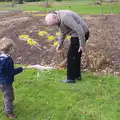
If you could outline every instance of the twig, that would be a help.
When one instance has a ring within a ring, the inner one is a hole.
[[[49,49],[41,54],[40,58],[45,54],[50,51],[51,51],[55,49],[55,47],[50,49]]]

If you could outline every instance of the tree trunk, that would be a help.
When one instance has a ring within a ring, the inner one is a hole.
[[[18,0],[17,4],[18,3],[19,4],[23,4],[23,0]]]

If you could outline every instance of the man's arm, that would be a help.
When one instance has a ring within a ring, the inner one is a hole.
[[[81,25],[77,23],[73,17],[69,15],[68,15],[64,17],[64,24],[71,29],[77,33],[79,39],[80,47],[84,47],[85,45],[85,33]]]
[[[66,36],[66,35],[60,28],[60,36],[58,40],[59,44],[57,48],[57,49],[61,49],[61,47],[63,44],[64,40]]]

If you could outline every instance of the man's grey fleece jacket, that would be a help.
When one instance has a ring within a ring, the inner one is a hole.
[[[87,25],[81,17],[77,14],[69,10],[59,10],[54,12],[58,15],[60,22],[61,23],[57,26],[60,28],[60,32],[59,45],[61,46],[63,43],[66,36],[66,35],[70,35],[72,37],[78,37],[79,39],[80,46],[84,46],[85,44],[85,35],[89,30],[88,31],[88,27]]]

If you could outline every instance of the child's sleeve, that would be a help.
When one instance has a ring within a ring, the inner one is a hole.
[[[21,67],[14,69],[14,75],[16,75],[22,72],[23,70],[23,68]]]
[[[23,71],[22,67],[16,68],[15,70],[13,60],[10,58],[8,58],[6,65],[6,74],[9,76],[13,76],[18,74]]]

